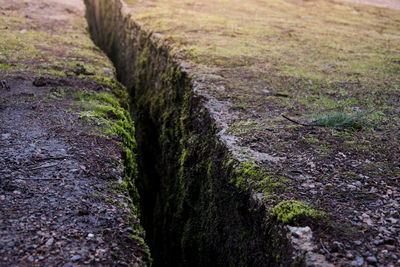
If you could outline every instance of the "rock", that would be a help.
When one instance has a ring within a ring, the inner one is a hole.
[[[45,78],[43,77],[38,77],[33,81],[33,85],[37,87],[42,87],[47,85],[47,82]]]
[[[344,250],[344,248],[343,244],[337,241],[334,241],[332,245],[331,250],[333,252],[340,252]]]
[[[261,201],[264,195],[263,193],[258,193],[256,194],[255,194],[252,196],[255,201]]]
[[[54,242],[54,238],[52,238],[48,239],[48,241],[44,244],[48,247],[52,246],[52,245]]]
[[[346,254],[346,258],[351,259],[355,258],[354,257],[354,256],[351,252],[347,252]]]
[[[356,266],[358,267],[363,265],[364,263],[364,258],[360,256],[358,256],[357,255],[356,260],[353,261],[349,264],[352,266]]]
[[[6,134],[1,134],[2,140],[4,140],[8,139],[11,135],[10,133],[4,133]]]
[[[33,262],[34,260],[33,256],[30,256],[27,258],[29,262]]]
[[[368,258],[366,259],[368,263],[376,263],[377,261],[376,257],[374,256],[368,256],[370,257],[366,257]]]
[[[93,238],[94,236],[94,234],[90,233],[88,234],[88,238]]]
[[[373,241],[373,244],[378,246],[383,244],[384,242],[384,240],[378,239],[377,239]]]
[[[125,227],[125,231],[131,233],[133,233],[133,229],[131,227],[127,227],[126,229]]]
[[[355,244],[359,246],[360,244],[361,246],[362,242],[358,240],[354,241]]]
[[[41,231],[38,231],[37,234],[43,237],[47,237],[45,238],[49,237],[49,234],[45,233]]]
[[[81,259],[81,256],[77,255],[75,255],[71,257],[71,261],[75,261],[73,262],[78,261]]]
[[[2,89],[10,90],[10,87],[6,80],[1,80],[0,83]]]
[[[347,187],[351,190],[355,190],[358,188],[356,186],[348,184]]]

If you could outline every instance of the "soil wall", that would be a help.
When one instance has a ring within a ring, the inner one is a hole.
[[[241,191],[229,182],[238,173],[235,169],[237,163],[217,136],[217,128],[205,106],[206,99],[194,93],[192,82],[188,74],[184,72],[168,47],[156,36],[131,19],[129,12],[120,0],[85,0],[90,33],[96,44],[107,53],[116,66],[119,80],[130,90],[132,112],[136,122],[136,135],[139,159],[139,192],[141,196],[142,221],[147,233],[147,241],[150,246],[155,266],[247,266],[302,265],[302,257],[293,257],[292,248],[287,238],[287,229],[269,218],[264,210],[252,198],[249,192]]]

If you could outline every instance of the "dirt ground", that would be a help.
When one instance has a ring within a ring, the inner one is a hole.
[[[112,265],[141,265],[146,257],[146,248],[142,242],[138,218],[127,208],[130,204],[125,193],[117,192],[113,187],[122,176],[121,150],[118,138],[106,138],[80,117],[82,108],[74,97],[75,92],[82,90],[107,90],[103,86],[94,82],[79,71],[66,65],[52,67],[52,61],[63,62],[87,60],[76,55],[81,45],[96,54],[105,69],[113,68],[105,57],[89,43],[76,45],[67,40],[60,41],[60,36],[67,33],[87,40],[83,19],[84,7],[81,0],[0,0],[0,15],[3,19],[0,24],[0,79],[5,81],[0,87],[0,266],[22,265],[74,266],[87,264]],[[344,197],[341,205],[337,205],[337,209],[348,209],[357,198],[372,197],[371,204],[362,201],[363,212],[352,214],[349,219],[360,225],[365,222],[367,234],[356,240],[342,240],[328,246],[321,241],[321,251],[329,250],[333,258],[340,254],[356,266],[373,265],[381,258],[398,264],[400,255],[398,250],[399,238],[398,232],[399,210],[398,177],[394,177],[390,183],[382,181],[368,187],[368,193],[357,190],[361,185],[343,182],[344,189],[352,192],[353,197],[348,199]],[[400,0],[343,0],[358,3],[400,9]],[[302,184],[311,188],[323,186],[329,191],[333,184],[308,181]],[[304,129],[300,134],[326,135],[325,130]],[[339,161],[350,166],[358,164],[343,154],[339,154]],[[41,56],[33,57],[26,55],[30,50],[24,49],[30,44]],[[17,34],[12,47],[7,37],[11,30]],[[63,76],[58,73],[72,72],[76,74]],[[301,173],[293,172],[293,176],[304,178]],[[356,255],[355,249],[364,251],[362,255]],[[305,160],[298,160],[300,170]],[[368,227],[378,229],[368,233]],[[304,168],[316,169],[311,165]],[[386,193],[378,195],[377,190]],[[28,39],[26,32],[33,36]],[[47,39],[40,39],[43,34]],[[310,190],[312,195],[317,190]]]
[[[179,0],[155,0],[150,2],[144,1],[129,1],[132,17],[163,36],[163,40],[181,50],[181,57],[196,83],[196,92],[209,100],[208,107],[218,126],[219,135],[234,156],[247,163],[243,168],[248,171],[246,179],[234,181],[237,188],[247,188],[269,211],[286,200],[303,201],[324,212],[329,220],[327,225],[313,226],[311,221],[301,226],[312,226],[317,251],[332,263],[341,266],[396,266],[400,264],[399,210],[400,206],[399,169],[399,96],[399,11],[325,0],[301,1],[278,0],[270,1],[247,0],[234,2],[205,0],[189,1],[183,6]],[[354,121],[353,126],[333,125],[334,120],[341,121],[341,115]],[[262,174],[251,176],[249,170]],[[331,121],[320,122],[324,116]]]
[[[148,264],[148,252],[143,240],[143,234],[137,217],[130,208],[132,204],[126,192],[119,187],[123,173],[121,141],[119,137],[104,134],[100,126],[92,124],[82,118],[83,107],[75,95],[84,90],[88,92],[102,92],[110,89],[90,78],[93,74],[74,61],[96,64],[102,61],[104,72],[99,76],[112,76],[112,66],[104,55],[95,48],[86,33],[83,15],[83,3],[77,0],[65,1],[42,0],[23,1],[0,0],[0,78],[2,82],[0,88],[0,266],[72,266],[81,265],[140,266]],[[86,48],[86,59],[78,54]]]

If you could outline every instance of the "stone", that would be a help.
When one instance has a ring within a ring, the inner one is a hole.
[[[366,257],[368,258],[366,259],[368,263],[376,263],[377,261],[376,257],[374,256],[368,256],[370,257]]]
[[[71,257],[71,261],[75,261],[73,262],[78,261],[81,259],[81,256],[77,255],[75,255]]]
[[[346,254],[346,258],[351,259],[355,258],[354,257],[354,256],[351,252],[347,252]]]
[[[50,238],[50,240],[49,238],[45,244],[47,247],[53,246],[52,245],[54,242],[54,238]]]
[[[364,263],[364,258],[360,256],[357,256],[355,261],[352,261],[351,264],[353,266],[362,266]]]
[[[356,190],[356,186],[349,184],[346,186],[351,190]]]

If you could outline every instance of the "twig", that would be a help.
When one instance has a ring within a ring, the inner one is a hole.
[[[326,248],[323,243],[321,237],[319,240],[322,247],[324,251],[328,254],[330,254],[330,253]]]
[[[32,168],[29,169],[31,170],[35,170],[45,168],[53,167],[59,165],[57,164],[50,164],[48,165],[44,165]]]
[[[304,124],[300,122],[294,120],[284,115],[281,116],[288,120],[296,124],[301,125],[307,127],[313,127],[318,125],[307,124]]]
[[[69,158],[66,156],[61,156],[59,157],[55,157],[39,158],[35,159],[35,161],[39,161],[54,160],[61,160]]]
[[[63,178],[23,178],[25,179],[21,179],[24,180],[63,180]]]

